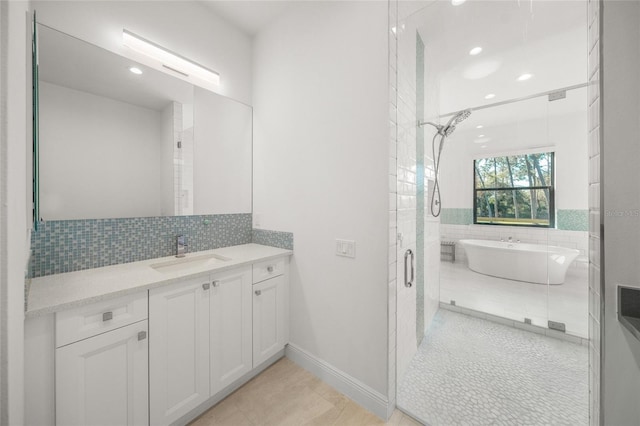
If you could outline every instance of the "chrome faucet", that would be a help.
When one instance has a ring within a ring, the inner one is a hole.
[[[185,235],[177,235],[176,238],[176,257],[180,258],[185,256],[187,252],[187,248],[188,246]]]

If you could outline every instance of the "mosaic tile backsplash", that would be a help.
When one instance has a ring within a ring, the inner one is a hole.
[[[556,228],[560,230],[577,231],[588,232],[588,210],[572,210],[562,209],[557,211],[556,220]],[[473,224],[473,210],[461,208],[442,208],[441,220],[441,224],[464,225]]]
[[[97,219],[42,222],[40,230],[32,233],[31,244],[30,277],[37,277],[60,273],[75,271],[168,256],[175,254],[175,235],[186,234],[190,252],[200,251],[252,242],[252,214],[224,214],[218,215],[133,218],[115,219]]]
[[[267,230],[259,229],[253,229],[252,241],[253,243],[271,246],[279,248],[293,250],[294,245],[293,234],[289,232],[284,232]]]

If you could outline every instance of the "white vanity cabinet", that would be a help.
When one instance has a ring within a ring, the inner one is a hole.
[[[164,425],[172,423],[207,400],[210,394],[209,377],[209,319],[210,289],[211,283],[208,276],[185,281],[149,291],[150,355],[149,360],[150,386],[150,425]]]
[[[251,295],[252,275],[250,266],[227,271],[149,291],[150,345],[150,408],[152,425],[164,425],[173,423],[246,374],[252,369],[252,326]]]
[[[51,425],[150,425],[157,426],[186,423],[225,397],[283,355],[288,339],[288,275],[289,251],[252,244],[224,249],[221,256],[245,259],[242,263],[192,271],[201,266],[194,266],[187,274],[161,275],[151,267],[157,260],[106,268],[102,271],[79,271],[60,277],[42,277],[32,281],[30,299],[32,310],[28,309],[25,330],[26,363],[31,366],[25,372],[26,401],[39,401],[32,407],[27,407],[28,424]],[[47,286],[58,285],[61,278],[69,289],[67,293],[55,295],[56,303],[44,303],[52,295]],[[76,297],[77,289],[89,282],[93,286],[81,297]],[[113,298],[109,292],[115,287],[129,295]],[[101,291],[86,297],[96,286],[104,286]]]
[[[288,342],[289,335],[288,320],[289,313],[288,300],[288,281],[285,273],[286,259],[282,258],[273,261],[258,263],[253,265],[253,274],[254,284],[252,288],[253,292],[253,365],[256,367],[283,349]]]
[[[212,275],[211,279],[212,283],[210,297],[210,337],[211,395],[214,395],[243,376],[253,368],[252,357],[252,302],[251,298],[252,272],[250,267]]]
[[[145,291],[140,295],[92,305],[59,313],[56,317],[56,351],[55,358],[56,380],[56,425],[148,425],[148,358],[147,295]]]

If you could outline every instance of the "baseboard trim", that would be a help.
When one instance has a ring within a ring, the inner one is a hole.
[[[389,412],[394,412],[389,407],[389,402],[386,397],[358,380],[293,344],[288,344],[285,350],[285,356],[308,371],[312,373],[325,382],[350,398],[385,421],[389,419]]]

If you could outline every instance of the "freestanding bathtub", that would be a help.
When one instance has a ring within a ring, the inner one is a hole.
[[[554,246],[485,240],[464,239],[459,241],[466,251],[469,268],[474,271],[482,274],[519,281],[543,284],[563,284],[569,266],[580,255],[578,250]]]

